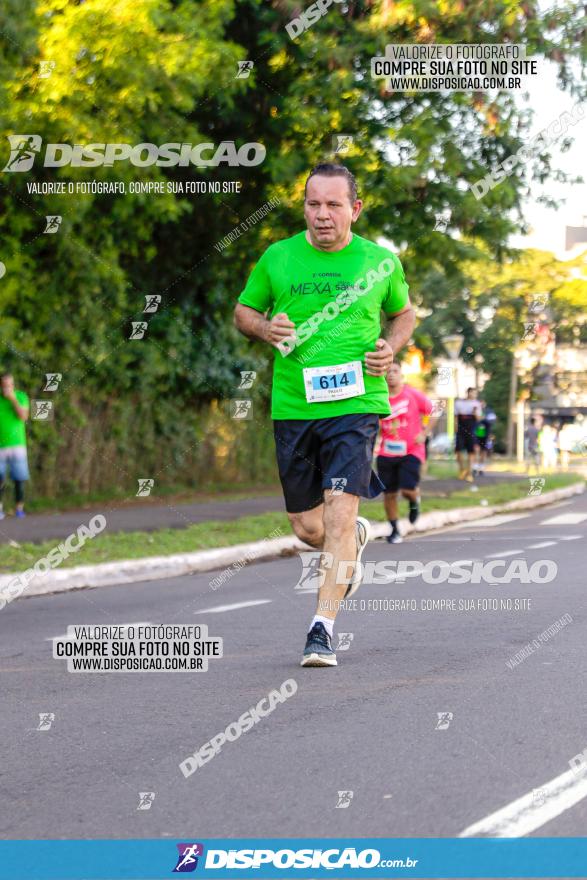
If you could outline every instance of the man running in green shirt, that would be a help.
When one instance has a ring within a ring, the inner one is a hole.
[[[375,497],[384,488],[372,470],[372,455],[380,418],[390,414],[385,376],[395,354],[411,337],[415,320],[401,263],[390,250],[350,232],[362,209],[353,175],[343,165],[323,164],[314,167],[306,182],[304,214],[308,230],[271,245],[256,263],[235,309],[235,325],[245,335],[276,347],[272,391],[272,413],[278,466],[288,517],[298,538],[322,552],[322,575],[317,612],[311,623],[302,660],[302,666],[336,666],[336,656],[331,644],[334,621],[341,600],[350,597],[361,584],[360,559],[369,538],[369,522],[358,515],[359,497]],[[385,339],[381,331],[381,311],[393,320]]]
[[[4,518],[2,499],[7,468],[15,485],[16,515],[19,519],[24,517],[24,482],[29,479],[27,456],[25,422],[29,414],[29,398],[24,391],[14,389],[14,380],[11,374],[5,373],[0,378],[0,519]]]

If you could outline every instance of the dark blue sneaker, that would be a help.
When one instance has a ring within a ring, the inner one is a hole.
[[[316,622],[308,634],[305,648],[301,664],[301,666],[309,666],[316,667],[337,665],[336,655],[331,646],[331,639],[325,627],[322,623]]]

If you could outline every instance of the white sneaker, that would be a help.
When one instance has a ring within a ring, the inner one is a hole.
[[[362,582],[363,576],[363,571],[361,561],[362,554],[369,541],[370,535],[370,525],[368,520],[359,516],[356,521],[356,536],[357,550],[356,563],[353,575],[344,597],[346,599],[351,597],[358,589]]]

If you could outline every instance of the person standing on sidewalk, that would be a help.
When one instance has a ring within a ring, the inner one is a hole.
[[[359,497],[375,497],[383,488],[372,468],[372,455],[380,417],[390,414],[385,375],[395,355],[411,338],[415,320],[401,263],[391,251],[350,231],[362,209],[354,177],[344,165],[320,164],[312,170],[306,182],[304,209],[307,230],[269,246],[254,268],[235,308],[235,325],[245,336],[266,342],[276,348],[272,392],[272,412],[278,467],[289,520],[298,538],[322,552],[323,575],[318,597],[318,608],[309,628],[301,664],[305,666],[336,666],[336,656],[331,644],[334,622],[341,600],[352,595],[361,584],[360,559],[369,538],[369,522],[358,516]],[[337,576],[339,564],[353,572],[340,583]],[[381,311],[392,321],[385,335],[381,329]]]
[[[539,437],[539,429],[536,424],[536,418],[532,416],[529,420],[529,424],[525,431],[525,435],[527,462],[527,472],[529,473],[533,465],[537,474],[539,470],[540,460]]]
[[[2,500],[7,470],[14,482],[16,507],[16,517],[24,518],[24,484],[29,478],[27,455],[25,423],[29,415],[29,398],[23,390],[15,390],[13,376],[9,373],[4,373],[0,379],[0,520],[5,517]]]
[[[403,540],[398,528],[398,492],[409,501],[409,522],[415,523],[420,513],[420,497],[419,488],[421,467],[425,459],[425,448],[426,430],[433,407],[432,401],[421,392],[403,382],[401,367],[393,362],[387,373],[391,414],[380,422],[381,435],[377,453],[377,472],[385,487],[384,502],[385,511],[390,523],[391,531],[387,539],[388,543],[399,543]]]

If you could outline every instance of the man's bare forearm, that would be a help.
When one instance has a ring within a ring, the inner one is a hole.
[[[235,325],[241,333],[251,339],[257,339],[268,343],[268,332],[270,323],[263,314],[245,305],[238,303],[235,309],[234,318]]]
[[[410,307],[409,309],[391,318],[386,331],[386,339],[395,354],[407,344],[413,333],[416,321],[414,309]]]

